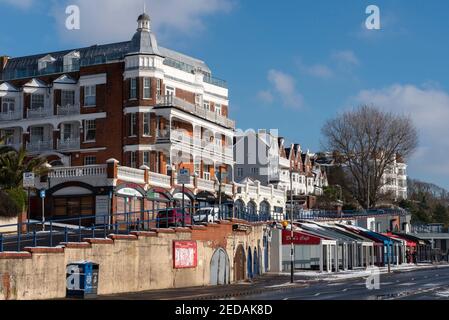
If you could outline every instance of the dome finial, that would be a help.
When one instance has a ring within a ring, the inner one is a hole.
[[[137,22],[138,20],[138,31],[150,31],[150,18],[148,14],[146,12],[146,6],[144,1],[144,12],[140,15],[139,16]]]

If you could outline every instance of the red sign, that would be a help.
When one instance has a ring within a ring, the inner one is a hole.
[[[296,245],[319,245],[321,242],[321,238],[306,233],[298,232],[294,232],[293,239],[293,243]],[[287,230],[283,230],[282,233],[282,243],[283,245],[287,245],[291,244],[291,231]]]
[[[196,241],[173,241],[173,256],[174,268],[177,269],[189,268],[193,268],[197,267],[198,254],[197,249],[197,245]]]

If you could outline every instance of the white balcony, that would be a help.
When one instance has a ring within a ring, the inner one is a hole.
[[[117,178],[122,181],[135,183],[140,184],[144,184],[146,183],[145,178],[145,172],[144,170],[127,167],[119,166],[118,169]]]
[[[149,184],[152,186],[156,187],[160,187],[168,189],[172,188],[171,187],[171,178],[170,176],[152,172],[149,172]]]
[[[233,185],[229,184],[223,184],[222,186],[224,190],[223,192],[227,195],[233,196]]]
[[[72,167],[62,168],[52,168],[49,174],[49,178],[53,178],[67,179],[74,178],[96,176],[106,177],[107,172],[106,171],[106,165],[95,165],[91,166]]]
[[[81,182],[89,184],[93,186],[103,186],[107,185],[107,165],[93,165],[91,166],[72,167],[52,168],[49,173],[49,177],[50,183],[53,186],[61,183],[75,181]]]
[[[78,115],[80,114],[80,103],[72,105],[70,104],[63,106],[57,106],[57,115],[59,116]]]
[[[51,107],[47,106],[46,107],[40,108],[31,108],[27,110],[27,118],[29,119],[40,118],[44,118],[53,116],[53,110]]]
[[[215,192],[215,181],[208,180],[197,178],[197,188],[202,191]]]
[[[229,119],[216,113],[206,110],[201,106],[193,104],[185,100],[179,98],[172,95],[168,95],[166,96],[161,96],[157,98],[157,106],[172,106],[177,107],[185,111],[223,126],[231,129],[235,129],[235,121]]]
[[[26,148],[28,152],[37,152],[48,151],[53,150],[53,141],[51,140],[47,140],[45,141],[32,141],[28,143],[27,144]]]
[[[62,139],[57,141],[57,149],[60,150],[73,150],[80,149],[80,137],[78,136],[79,137],[74,137],[66,139]]]
[[[7,121],[18,120],[22,119],[23,114],[21,111],[17,110],[15,111],[4,112],[0,113],[0,121]]]

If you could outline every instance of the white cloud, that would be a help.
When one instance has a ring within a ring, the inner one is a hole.
[[[360,64],[359,60],[353,51],[349,50],[343,50],[341,51],[337,51],[332,53],[332,59],[334,59],[338,64],[343,65],[352,66],[356,66]]]
[[[262,90],[258,92],[257,96],[258,100],[262,101],[263,103],[270,104],[274,101],[274,97],[272,93],[268,90]]]
[[[307,75],[317,78],[322,79],[329,79],[333,77],[334,73],[332,69],[326,65],[321,63],[312,65],[308,65],[305,63],[303,61],[300,57],[297,57],[295,62],[301,73]]]
[[[27,9],[31,8],[34,3],[34,0],[0,0],[0,4],[5,3],[3,4],[12,5],[21,9]]]
[[[96,43],[102,43],[116,41],[124,41],[131,38],[137,26],[136,21],[137,17],[143,10],[143,0],[71,0],[59,1],[53,0],[53,8],[52,13],[56,20],[60,35],[69,42],[75,41],[88,45]],[[229,12],[233,7],[234,0],[154,0],[146,2],[147,12],[152,20],[152,27],[159,36],[163,37],[173,33],[192,36],[205,29],[203,18],[210,15]],[[64,10],[67,5],[78,5],[81,13],[81,30],[69,31],[65,29],[65,21],[67,17]]]
[[[296,90],[296,84],[295,80],[292,76],[281,71],[275,70],[273,69],[268,72],[268,81],[272,84],[274,89],[279,96],[285,106],[293,108],[302,108],[304,100],[302,95]]]
[[[420,146],[410,161],[409,175],[425,179],[429,177],[449,187],[449,166],[448,162],[449,158],[449,93],[444,91],[438,87],[427,84],[423,86],[407,85],[396,84],[389,87],[378,90],[363,90],[355,97],[351,99],[353,103],[362,103],[373,104],[381,108],[398,113],[408,115],[413,119],[418,129],[420,138]]]

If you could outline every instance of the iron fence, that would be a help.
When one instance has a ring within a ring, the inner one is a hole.
[[[48,220],[43,221],[32,220],[16,224],[0,226],[0,252],[10,251],[15,252],[23,251],[27,247],[56,247],[62,243],[75,242],[81,242],[87,238],[106,238],[112,234],[121,234],[128,235],[136,231],[152,231],[159,229],[178,227],[187,227],[195,225],[202,225],[219,222],[221,220],[239,219],[249,222],[267,222],[272,221],[272,215],[266,214],[250,213],[246,211],[233,213],[232,210],[212,213],[206,210],[200,212],[198,207],[184,207],[184,214],[181,207],[141,211],[99,215],[81,216],[66,218],[53,217]],[[1,231],[15,228],[16,232],[9,233]]]

